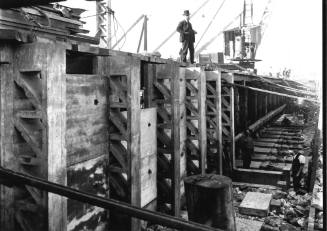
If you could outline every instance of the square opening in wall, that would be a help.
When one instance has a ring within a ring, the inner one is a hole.
[[[67,51],[66,54],[66,73],[69,74],[94,74],[94,62],[95,56],[87,53],[72,51]]]

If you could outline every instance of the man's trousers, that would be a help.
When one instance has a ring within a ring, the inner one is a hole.
[[[181,60],[184,62],[188,61],[186,59],[186,57],[189,49],[190,53],[190,62],[193,63],[194,63],[194,43],[192,42],[187,41],[189,40],[184,40],[182,43],[181,56]]]

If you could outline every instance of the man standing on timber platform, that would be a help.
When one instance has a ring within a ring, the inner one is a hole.
[[[241,142],[242,142],[241,145],[242,156],[243,164],[243,168],[250,168],[251,160],[252,160],[252,156],[254,152],[254,143],[253,139],[251,135],[251,132],[248,128],[245,132],[245,135]]]
[[[180,34],[180,42],[182,42],[182,47],[180,51],[180,53],[181,61],[186,62],[186,57],[189,49],[190,53],[190,61],[193,65],[194,61],[194,49],[195,35],[197,32],[193,30],[191,23],[189,22],[190,16],[189,10],[185,10],[183,16],[184,14],[185,19],[178,24],[177,30]]]
[[[299,192],[297,191],[300,189],[301,183],[300,185],[301,180],[303,177],[303,170],[305,163],[305,158],[302,154],[302,151],[298,151],[294,156],[293,158],[292,165],[292,169],[293,187],[295,192]]]

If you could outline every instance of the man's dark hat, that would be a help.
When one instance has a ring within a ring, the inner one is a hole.
[[[189,10],[184,10],[184,11],[183,15],[188,16],[190,15]]]

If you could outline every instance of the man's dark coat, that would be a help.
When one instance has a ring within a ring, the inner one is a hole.
[[[184,20],[178,24],[177,30],[180,34],[180,42],[184,42],[186,40],[193,43],[195,42],[195,37],[193,28],[191,23]]]

